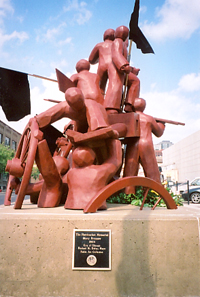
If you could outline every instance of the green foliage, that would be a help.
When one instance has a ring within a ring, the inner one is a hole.
[[[38,166],[33,166],[31,175],[33,178],[33,179],[37,180],[39,176],[40,172],[38,168],[36,167]]]
[[[5,168],[8,160],[10,160],[14,157],[15,153],[15,151],[11,149],[9,148],[11,147],[5,146],[2,144],[0,144],[0,172],[3,173],[5,172]]]
[[[141,206],[143,200],[144,194],[144,192],[143,187],[136,187],[136,193],[134,194],[125,194],[124,192],[120,192],[111,196],[107,200],[108,203],[114,203],[127,204],[131,204],[137,206]],[[153,207],[154,205],[157,201],[159,197],[159,195],[153,190],[149,190],[148,194],[145,201],[144,207]],[[175,195],[167,189],[174,200],[177,206],[182,206],[183,204],[183,197],[182,199],[181,195]],[[157,206],[162,207],[166,207],[166,205],[162,198]]]
[[[183,200],[182,195],[179,194],[179,195],[173,193],[170,188],[166,188],[166,189],[170,194],[174,200],[177,206],[183,206],[184,198]]]

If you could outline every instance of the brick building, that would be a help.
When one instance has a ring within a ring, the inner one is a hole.
[[[21,137],[21,134],[10,127],[0,120],[0,143],[10,147],[12,149],[16,151],[19,141]],[[5,174],[0,172],[0,188],[3,190],[5,190],[7,183],[7,178]]]

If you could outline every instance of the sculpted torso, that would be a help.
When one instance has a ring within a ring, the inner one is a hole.
[[[96,74],[91,73],[87,71],[84,70],[79,73],[72,75],[71,79],[76,85],[83,93],[85,99],[91,99],[101,104],[103,104],[103,96],[101,93],[99,86],[99,76]]]

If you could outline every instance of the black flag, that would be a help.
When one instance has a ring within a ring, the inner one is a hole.
[[[15,71],[3,68],[0,67],[0,103],[8,121],[17,121],[30,113],[30,91],[28,79],[28,75],[25,73]]]
[[[154,53],[154,52],[151,46],[143,34],[138,25],[139,13],[139,0],[136,0],[135,3],[133,12],[131,15],[131,17],[129,25],[129,39],[130,39],[136,43],[137,48],[141,49],[142,53]]]

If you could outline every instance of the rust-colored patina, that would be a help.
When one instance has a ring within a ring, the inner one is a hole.
[[[32,118],[27,125],[22,136],[14,160],[8,161],[6,169],[10,173],[4,204],[11,205],[11,194],[13,190],[17,193],[17,197],[14,208],[21,208],[25,195],[30,195],[32,203],[37,203],[38,207],[55,207],[62,204],[69,209],[82,209],[86,212],[94,212],[98,209],[106,209],[106,199],[116,191],[124,189],[126,193],[134,193],[136,186],[142,186],[144,190],[144,197],[141,209],[142,209],[149,189],[153,189],[163,198],[168,208],[175,209],[176,205],[169,194],[160,183],[160,178],[152,141],[152,133],[160,137],[164,131],[166,120],[156,119],[143,113],[146,100],[139,98],[140,87],[139,70],[131,66],[127,57],[127,38],[130,30],[124,26],[120,26],[115,30],[109,29],[104,32],[104,41],[96,45],[89,56],[89,61],[82,59],[77,62],[76,67],[77,72],[69,78],[56,69],[59,90],[64,93],[63,101],[58,103],[54,100],[55,105],[44,112]],[[55,122],[65,117],[72,120],[65,128],[63,135],[55,133],[56,137],[54,141],[55,146],[50,145],[53,135],[47,136],[47,129]],[[35,161],[40,172],[40,180],[33,184],[29,182],[34,161]],[[139,162],[143,167],[146,178],[137,177]],[[97,73],[90,73],[90,64],[98,63]],[[127,83],[128,90],[126,98],[122,98],[123,85]],[[123,149],[122,144],[127,148]]]
[[[166,204],[168,209],[176,209],[177,207],[173,199],[163,186],[156,182],[151,179],[142,177],[126,177],[124,178],[123,178],[113,182],[102,189],[100,193],[90,201],[84,209],[84,212],[87,213],[92,212],[90,213],[96,212],[100,205],[108,198],[113,194],[118,191],[121,190],[126,187],[131,186],[140,186],[144,187],[149,190],[152,189],[162,197]]]

